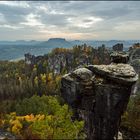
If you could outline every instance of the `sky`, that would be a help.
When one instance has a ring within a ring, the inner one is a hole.
[[[125,40],[139,40],[140,34],[140,1],[0,1],[0,40],[46,40],[50,38],[65,38],[69,40],[110,40],[114,39]]]

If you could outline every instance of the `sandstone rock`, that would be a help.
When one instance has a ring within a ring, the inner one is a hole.
[[[134,59],[140,59],[140,48],[135,48],[131,50],[129,54],[130,58],[130,61]]]
[[[80,68],[76,70],[71,73],[71,76],[74,76],[81,79],[82,80],[89,80],[92,76],[92,72],[89,70],[85,68]]]
[[[130,58],[129,63],[131,65],[132,65],[137,73],[140,73],[140,48],[134,48],[130,51],[129,56]]]
[[[89,92],[91,91],[93,87],[92,86],[92,82],[91,77],[93,76],[91,71],[85,68],[80,68],[76,70],[71,73],[67,74],[62,77],[62,81],[61,83],[62,87],[61,89],[63,98],[72,106],[81,106],[81,104],[82,100],[80,100],[84,95],[88,96],[93,92]]]
[[[138,74],[140,74],[140,59],[135,59],[131,61],[130,63],[131,67],[132,65],[133,67]]]
[[[133,61],[132,59],[131,65],[138,66],[140,66],[140,59],[134,59]]]
[[[134,70],[133,67],[127,64],[113,64],[109,65],[89,65],[87,68],[92,71],[92,72],[105,78],[110,79],[115,82],[119,84],[129,85],[130,83],[130,85],[134,83],[138,78],[138,76]]]
[[[122,113],[123,113],[126,108],[131,92],[132,87],[136,81],[138,77],[132,66],[131,66],[127,64],[112,64],[110,65],[90,65],[85,68],[80,68],[62,77],[61,86],[61,88],[62,96],[69,105],[73,108],[74,114],[74,118],[82,118],[85,122],[85,131],[87,135],[87,138],[91,140],[96,139],[114,139],[114,136],[118,134],[118,130]]]
[[[123,44],[121,43],[119,43],[115,45],[114,44],[113,49],[115,51],[123,51]]]
[[[111,62],[118,63],[127,63],[129,59],[129,58],[128,54],[127,54],[123,52],[114,52],[110,55],[111,59]]]

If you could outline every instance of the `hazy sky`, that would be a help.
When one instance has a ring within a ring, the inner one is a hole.
[[[16,2],[12,1],[0,1],[0,40],[17,40],[22,39],[29,40],[33,39],[40,40],[46,40],[53,37],[60,37],[68,39],[94,39],[99,40],[122,39],[140,39],[140,1],[80,1],[51,1],[47,2],[27,1]]]

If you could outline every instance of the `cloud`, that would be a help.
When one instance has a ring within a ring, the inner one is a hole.
[[[39,16],[31,13],[30,14],[26,16],[25,21],[26,22],[20,22],[21,26],[22,25],[33,27],[35,26],[38,27],[44,26],[44,24],[43,24],[38,20]]]
[[[93,26],[95,26],[93,25],[103,20],[102,18],[96,17],[90,16],[92,17],[82,17],[84,16],[80,17],[82,16],[78,17],[68,18],[69,23],[73,24],[71,25],[75,27],[87,28],[91,28]]]
[[[7,28],[15,30],[20,29],[22,27],[13,26],[6,24],[2,24],[4,25],[0,25],[0,27],[5,28]]]
[[[22,2],[18,1],[20,2],[12,1],[0,1],[0,5],[4,5],[12,7],[17,7],[26,8],[31,6],[26,2]]]
[[[5,36],[0,35],[1,40],[2,38],[3,40],[7,33],[7,39],[16,39],[20,37],[20,39],[25,39],[29,38],[34,39],[47,39],[50,37],[60,37],[78,39],[113,39],[111,38],[118,39],[138,39],[140,34],[140,30],[139,26],[140,20],[140,2],[136,1],[130,2],[132,1],[12,1],[14,2],[8,1],[0,1],[0,32],[5,34]],[[8,33],[12,31],[14,36],[10,33]],[[129,32],[132,35],[128,35]]]
[[[8,22],[10,24],[15,24],[19,23],[19,22],[24,20],[26,15],[31,11],[31,8],[27,6],[26,7],[24,2],[22,6],[22,3],[18,3],[20,4],[16,3],[9,2],[3,1],[5,2],[0,2],[0,15],[1,13],[4,17],[7,23]]]

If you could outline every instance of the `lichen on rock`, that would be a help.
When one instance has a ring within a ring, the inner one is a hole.
[[[92,72],[86,68],[80,68],[76,70],[71,73],[71,75],[81,79],[82,80],[89,80],[92,76]]]
[[[90,65],[86,67],[94,73],[98,75],[103,76],[105,78],[107,78],[115,82],[123,84],[133,84],[138,78],[138,76],[132,66],[131,66],[127,64],[124,64],[120,63],[122,64],[118,64],[104,65]]]

